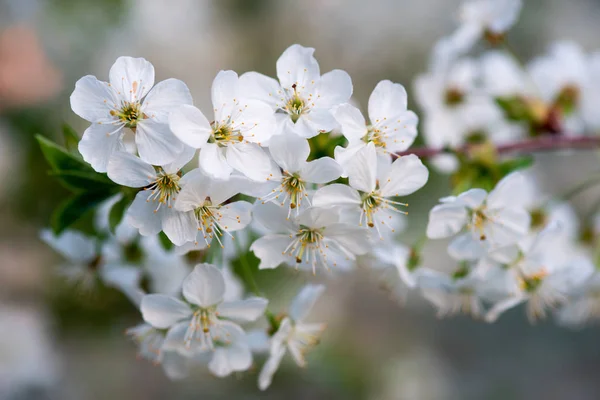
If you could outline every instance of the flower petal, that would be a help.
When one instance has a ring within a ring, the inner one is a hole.
[[[329,157],[323,157],[304,164],[300,173],[301,178],[310,183],[323,184],[330,182],[340,177],[343,171],[340,165],[333,159]]]
[[[404,196],[413,193],[425,185],[428,179],[429,173],[427,169],[416,155],[407,155],[399,158],[393,162],[390,170],[384,178],[380,182],[380,193],[383,197]]]
[[[288,134],[283,134],[271,138],[269,145],[269,150],[271,155],[277,164],[285,171],[292,173],[299,172],[303,165],[306,164],[306,161],[310,153],[310,147],[307,140],[296,135]]]
[[[220,148],[217,144],[207,143],[203,147],[199,154],[199,166],[207,175],[214,179],[218,179],[227,180],[230,176],[233,170],[233,169],[227,162],[224,148]]]
[[[193,211],[182,212],[165,205],[164,207],[168,207],[161,214],[162,229],[171,242],[176,246],[180,246],[188,242],[195,240],[197,233],[198,223]]]
[[[117,151],[110,158],[107,169],[107,176],[116,183],[120,185],[136,188],[139,188],[147,186],[156,180],[156,173],[153,167],[130,153],[123,151]]]
[[[243,201],[237,201],[223,206],[219,210],[218,222],[226,231],[231,232],[243,229],[251,222],[251,211],[253,206],[249,202]]]
[[[434,207],[429,214],[429,220],[427,228],[427,237],[433,239],[445,238],[453,235],[459,232],[464,227],[467,222],[467,211],[461,204],[441,204]]]
[[[385,120],[391,120],[400,113],[398,112],[407,110],[407,94],[405,88],[400,84],[394,83],[388,80],[384,80],[379,82],[369,97],[368,108],[369,117],[373,125]]]
[[[305,91],[310,92],[314,88],[315,82],[319,80],[320,76],[320,70],[317,61],[314,57],[314,48],[308,48],[295,44],[286,49],[276,62],[277,75],[282,87],[290,90],[295,83],[297,86],[297,90],[302,93]]]
[[[229,70],[225,71],[221,69],[214,79],[211,88],[211,96],[213,107],[215,111],[215,123],[220,124],[228,122],[233,113],[234,108],[239,98],[238,81],[238,76],[236,72]]]
[[[148,198],[152,195],[152,192],[148,190],[143,190],[138,192],[133,202],[129,208],[126,215],[128,222],[134,227],[138,229],[140,234],[144,236],[149,236],[158,234],[162,230],[161,213],[163,212],[162,208],[157,211],[157,205]]]
[[[342,70],[333,70],[322,75],[320,81],[316,90],[317,94],[315,101],[315,107],[327,109],[331,109],[333,107],[345,103],[349,101],[353,91],[352,81],[348,73]]]
[[[153,65],[143,58],[119,57],[110,69],[109,76],[110,83],[121,97],[131,102],[137,101],[141,101],[144,96],[148,93],[154,84],[155,74]]]
[[[288,212],[287,208],[282,207],[272,203],[268,203],[264,204],[256,204],[253,210],[254,219],[262,225],[268,230],[274,233],[297,233],[298,227],[293,220],[287,218]]]
[[[367,145],[361,148],[355,153],[353,158],[349,160],[345,163],[344,168],[348,176],[350,186],[356,189],[368,193],[370,193],[376,189],[377,156],[375,147],[372,142],[367,144]]]
[[[172,111],[169,117],[169,126],[176,137],[184,143],[194,148],[200,148],[205,145],[213,131],[209,121],[199,109],[191,105],[184,105]]]
[[[70,102],[72,110],[81,117],[91,122],[97,123],[100,122],[107,124],[115,119],[109,113],[119,102],[116,97],[114,90],[105,82],[100,81],[94,76],[89,75],[83,77],[76,82],[75,88],[70,97]]]
[[[121,140],[122,134],[122,127],[118,125],[106,124],[99,124],[95,123],[86,129],[78,145],[78,149],[84,160],[88,163],[98,172],[106,172],[109,160],[112,154],[117,151],[124,151],[125,149]]]
[[[289,308],[289,315],[295,323],[302,321],[306,318],[317,301],[325,289],[325,285],[318,285],[308,284],[302,288],[302,290],[296,295]]]
[[[260,297],[253,297],[248,299],[221,303],[217,308],[217,312],[220,317],[236,320],[242,322],[249,322],[254,321],[263,315],[268,304],[268,300]]]
[[[169,115],[171,112],[183,105],[191,105],[193,101],[190,91],[183,81],[171,78],[160,82],[152,88],[144,100],[142,106],[142,111],[151,118],[163,123],[168,123]]]
[[[138,122],[135,134],[135,140],[140,158],[149,163],[155,165],[165,165],[172,162],[178,155],[182,153],[184,149],[184,145],[171,131],[168,124],[166,122],[160,122],[154,119],[146,119]]]
[[[226,155],[227,163],[232,167],[249,178],[255,181],[262,182],[266,181],[273,172],[271,161],[269,157],[259,145],[252,143],[240,143],[238,144],[227,146]]]
[[[349,143],[349,146],[359,143],[361,140],[368,132],[365,119],[360,110],[350,104],[346,103],[338,106],[332,109],[332,113],[341,127],[342,133]]]
[[[274,111],[282,106],[283,106],[281,99],[281,86],[275,79],[271,78],[257,72],[247,72],[239,77],[239,83],[240,97],[245,98],[254,99],[262,101],[269,105]]]
[[[259,269],[272,269],[277,267],[288,259],[288,257],[284,252],[292,241],[287,235],[268,235],[260,238],[251,245],[250,250],[254,253],[256,257],[260,259]]]
[[[354,189],[349,186],[341,184],[332,184],[320,188],[314,195],[312,201],[312,205],[318,207],[345,206],[357,207],[361,205],[361,201],[360,194]]]
[[[140,308],[143,317],[146,322],[159,329],[166,329],[177,323],[190,317],[192,314],[190,307],[184,302],[173,297],[161,294],[150,294],[143,297]]]
[[[96,249],[96,241],[93,239],[88,237],[77,231],[71,230],[67,230],[57,237],[49,230],[43,230],[40,234],[40,238],[62,256],[71,261],[79,263],[87,263],[93,261],[97,254]]]
[[[213,265],[209,264],[198,264],[183,282],[183,295],[187,301],[204,308],[210,307],[218,304],[222,302],[225,291],[225,282],[221,271]]]

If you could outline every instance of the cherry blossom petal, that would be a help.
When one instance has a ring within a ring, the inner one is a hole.
[[[142,300],[140,308],[144,320],[155,328],[162,329],[168,328],[179,322],[188,318],[193,314],[189,306],[184,302],[173,297],[161,294],[150,294],[145,296]]]
[[[201,307],[206,308],[214,306],[222,302],[225,291],[225,282],[221,271],[216,267],[210,264],[199,264],[194,269],[191,274],[187,276],[183,283],[183,295],[186,300]]]

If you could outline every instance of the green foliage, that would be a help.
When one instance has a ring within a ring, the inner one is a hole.
[[[114,234],[116,228],[124,217],[125,212],[127,208],[131,203],[131,197],[124,195],[121,199],[114,204],[111,209],[109,215],[109,227],[110,231]]]
[[[119,192],[120,187],[112,182],[106,175],[95,171],[77,154],[70,152],[65,148],[40,135],[35,135],[43,154],[51,168],[49,175],[56,177],[59,182],[73,193],[71,197],[61,203],[53,213],[51,217],[51,226],[55,234],[59,234],[86,215],[106,199]],[[77,135],[71,127],[64,125],[63,130],[66,143],[71,143],[71,147],[77,148]],[[112,220],[120,219],[127,205],[124,200],[119,206],[123,211],[116,210]],[[124,196],[125,200],[130,201],[130,197]]]
[[[334,137],[330,132],[320,134],[308,140],[310,146],[311,152],[309,157],[309,161],[323,157],[334,157],[334,149],[338,146],[342,146],[346,144],[346,139],[342,136]]]
[[[159,234],[159,240],[161,244],[165,250],[170,250],[172,249],[174,245],[173,244],[169,239],[164,232],[161,231]]]
[[[71,126],[67,124],[63,124],[62,127],[65,144],[67,150],[74,154],[79,154],[78,149],[79,137],[77,133]]]

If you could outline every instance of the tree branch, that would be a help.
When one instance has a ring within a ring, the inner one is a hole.
[[[498,154],[520,153],[531,153],[547,151],[556,151],[568,149],[591,149],[600,148],[600,136],[569,137],[561,136],[546,136],[496,146],[496,150]],[[395,155],[400,156],[414,154],[421,158],[428,158],[445,153],[456,152],[466,154],[472,149],[477,147],[477,144],[468,144],[452,150],[445,148],[430,148],[424,147],[406,150]]]

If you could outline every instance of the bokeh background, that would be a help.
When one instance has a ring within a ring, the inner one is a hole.
[[[33,138],[36,132],[61,141],[61,125],[67,121],[81,133],[87,124],[71,112],[68,99],[77,79],[90,73],[106,80],[111,63],[120,55],[141,56],[154,63],[158,81],[172,76],[186,81],[200,109],[209,105],[209,88],[215,74],[221,69],[254,70],[274,76],[276,58],[293,42],[314,47],[322,71],[343,68],[353,77],[355,100],[364,106],[374,85],[383,78],[403,83],[411,94],[412,79],[426,68],[428,53],[437,39],[452,30],[458,0],[102,0],[0,0],[0,395],[6,387],[18,388],[9,399],[111,400],[196,399],[371,399],[384,400],[547,399],[592,400],[600,398],[600,342],[596,326],[572,332],[549,321],[530,327],[521,309],[510,311],[492,326],[463,317],[438,321],[432,308],[412,294],[402,308],[381,287],[378,276],[365,269],[327,282],[328,288],[313,318],[329,322],[321,344],[309,356],[309,368],[303,370],[286,362],[267,393],[259,392],[255,384],[260,363],[249,373],[220,380],[201,370],[183,382],[171,383],[159,368],[135,359],[136,348],[122,333],[140,320],[137,311],[116,291],[84,296],[57,279],[52,268],[61,260],[37,238],[39,230],[48,224],[50,213],[67,192],[46,174],[47,166]],[[541,52],[556,39],[574,39],[589,51],[600,49],[600,0],[527,0],[520,21],[508,37],[519,55],[527,59]],[[598,159],[591,151],[572,154],[539,156],[536,167],[541,185],[552,193],[597,167]],[[423,234],[427,212],[449,188],[447,178],[433,174],[430,183],[411,199],[407,241]],[[285,301],[307,278],[297,274],[282,280],[269,292]],[[427,246],[429,265],[444,268],[444,246]],[[580,213],[600,194],[588,191],[574,202]]]

